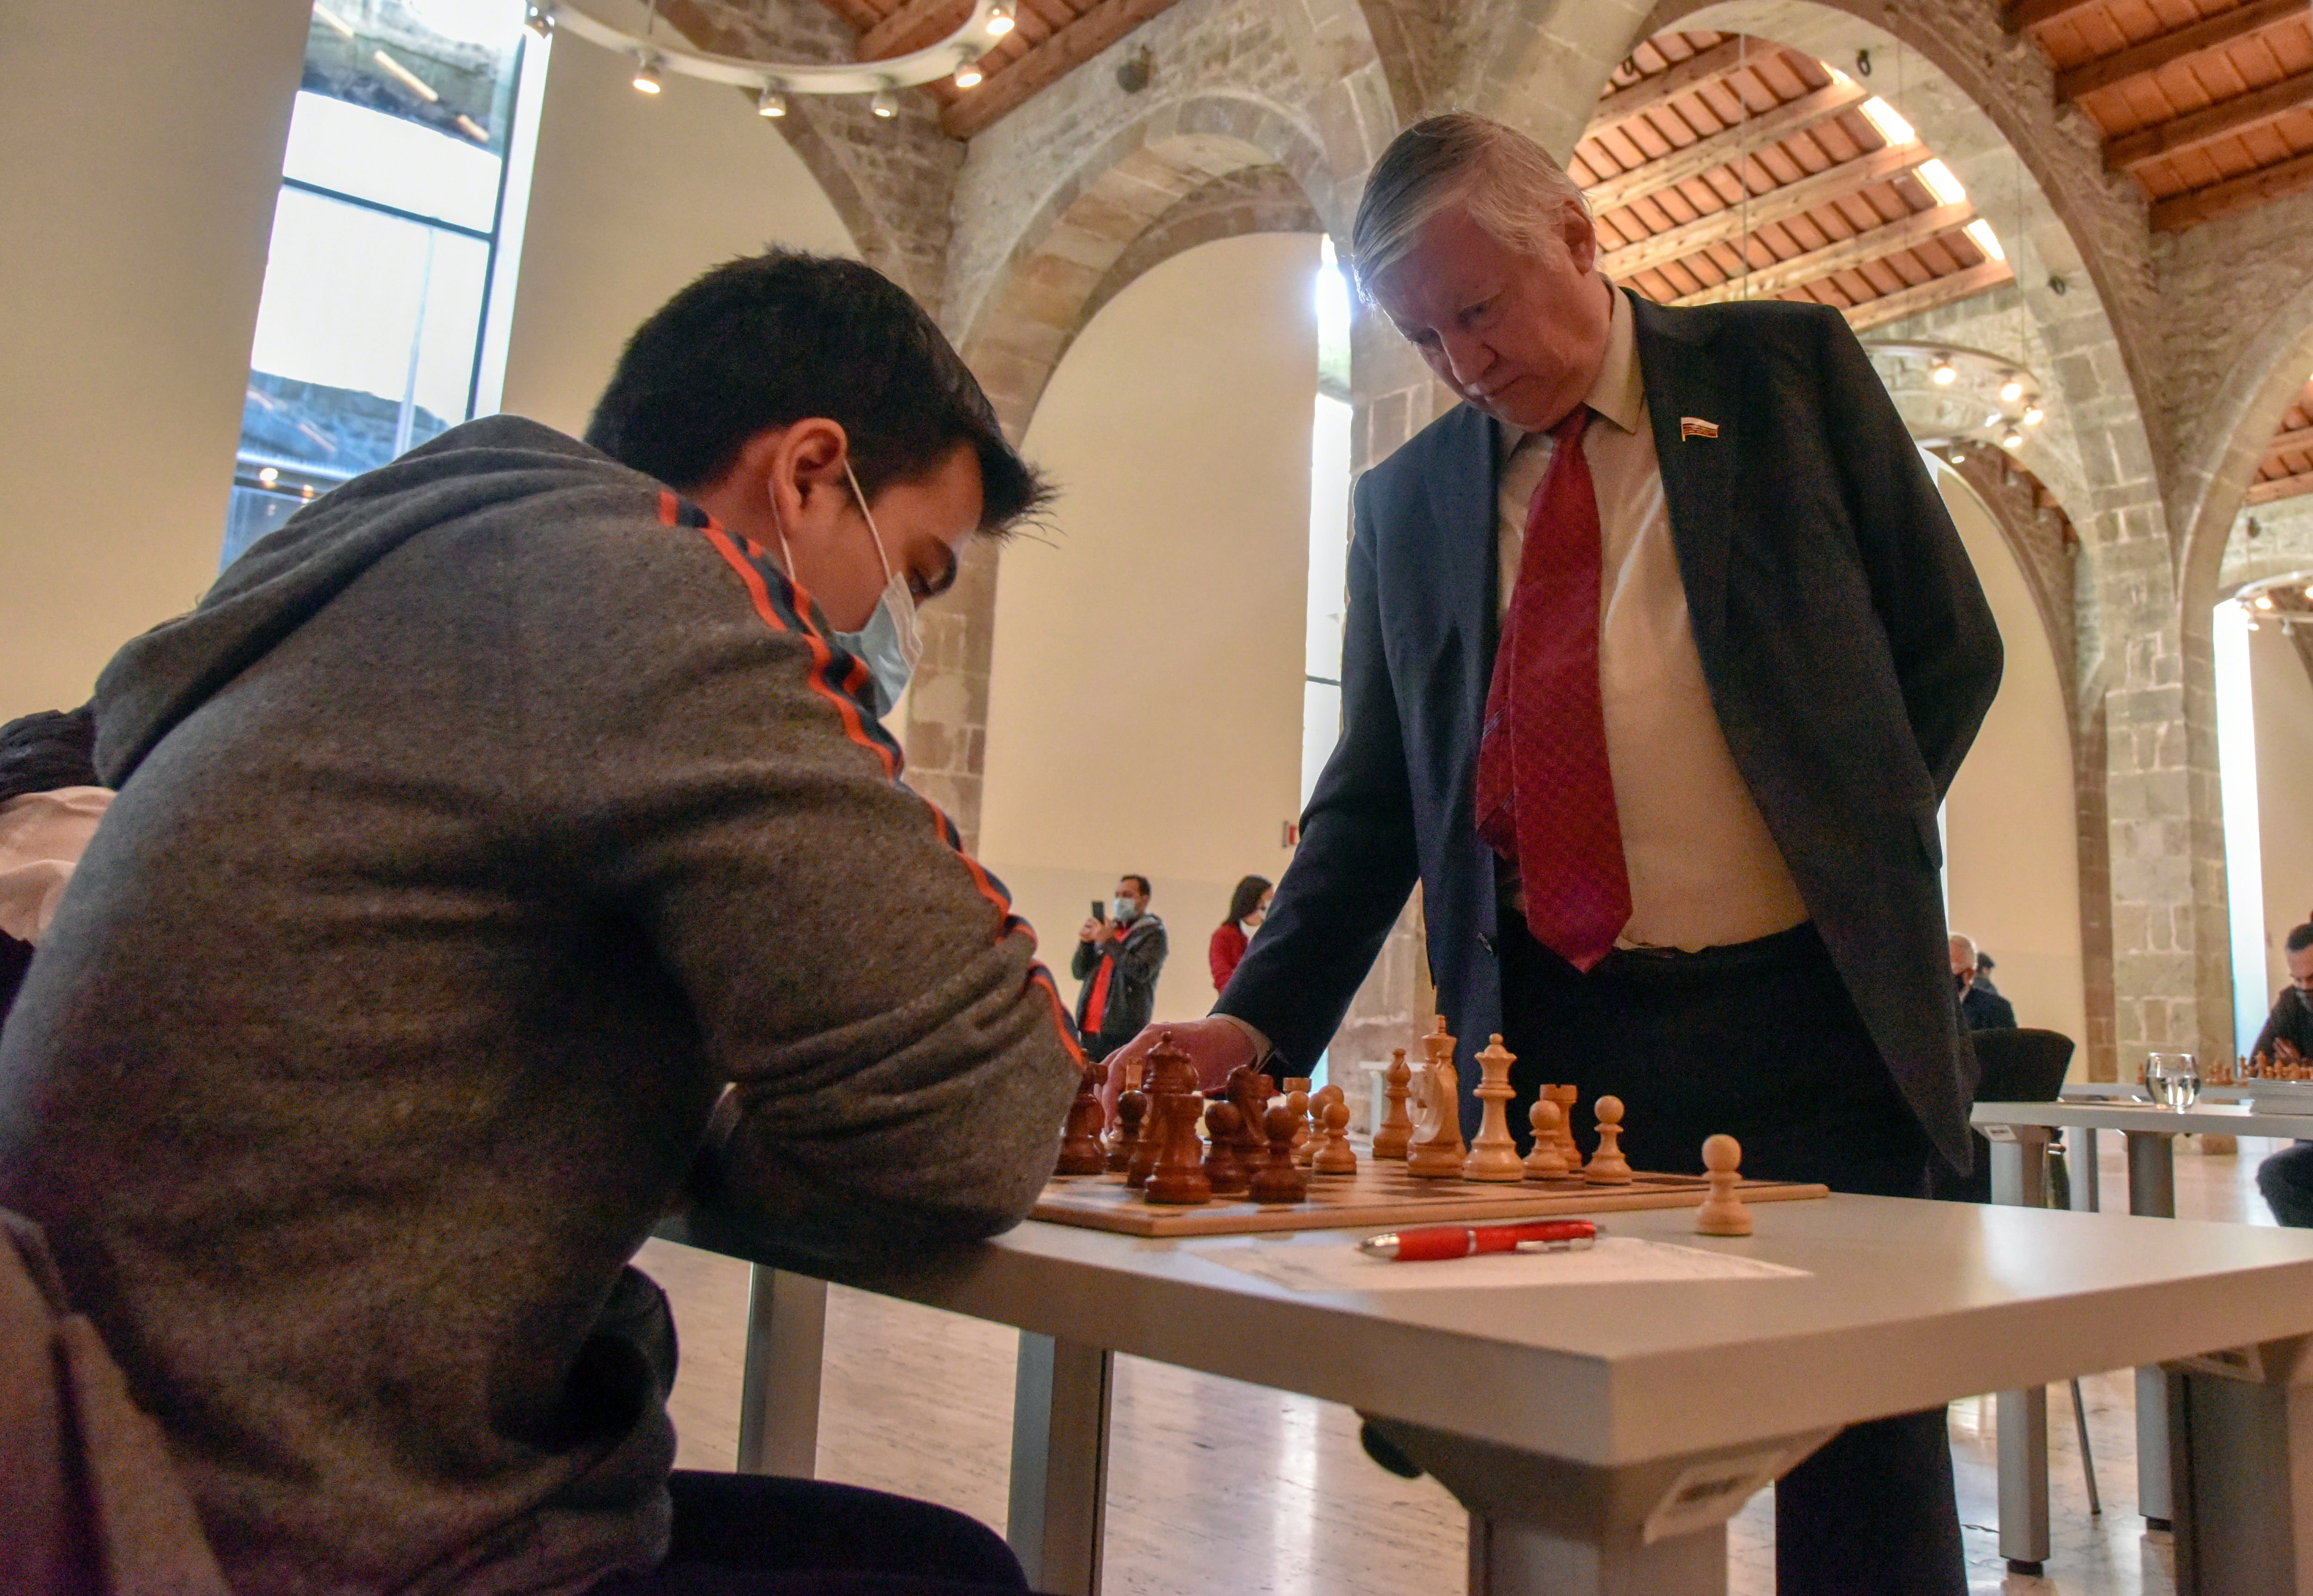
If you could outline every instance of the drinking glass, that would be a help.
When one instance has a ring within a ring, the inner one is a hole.
[[[2153,1053],[2148,1058],[2145,1079],[2155,1101],[2172,1109],[2184,1110],[2195,1105],[2202,1086],[2195,1057],[2186,1053]]]

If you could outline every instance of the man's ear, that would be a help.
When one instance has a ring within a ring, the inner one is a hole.
[[[768,488],[785,511],[792,510],[799,521],[809,514],[818,495],[831,491],[848,495],[845,465],[848,456],[848,435],[840,424],[825,417],[807,417],[777,429],[768,429],[746,444],[743,455],[755,458],[768,480]]]
[[[1587,275],[1596,267],[1598,251],[1595,223],[1580,205],[1570,200],[1565,205],[1561,233],[1577,272]]]

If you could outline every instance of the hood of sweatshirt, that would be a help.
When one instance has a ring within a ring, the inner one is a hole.
[[[597,500],[603,490],[665,492],[664,486],[569,436],[523,417],[501,415],[460,425],[375,471],[356,478],[299,512],[236,559],[191,611],[152,628],[121,648],[101,674],[92,703],[96,720],[95,766],[105,785],[119,788],[169,731],[295,631],[363,574],[414,537],[457,519],[519,501],[550,500],[558,495]],[[532,506],[550,520],[553,505]]]

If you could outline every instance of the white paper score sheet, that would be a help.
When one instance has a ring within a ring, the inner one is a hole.
[[[1805,1277],[1808,1271],[1729,1253],[1625,1237],[1602,1236],[1594,1248],[1582,1251],[1494,1254],[1419,1263],[1376,1259],[1333,1236],[1286,1238],[1234,1237],[1190,1246],[1196,1255],[1295,1291],[1337,1292],[1603,1285]]]

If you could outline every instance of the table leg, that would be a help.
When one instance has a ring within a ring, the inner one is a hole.
[[[751,1285],[736,1472],[808,1478],[814,1477],[827,1291],[826,1282],[757,1264],[751,1267]]]
[[[2158,1366],[2137,1369],[2135,1376],[2139,1510],[2150,1528],[2170,1529],[2173,1513],[2170,1469],[2168,1375]],[[2129,1211],[2133,1215],[2168,1218],[2175,1217],[2173,1137],[2167,1133],[2130,1131],[2126,1133],[2129,1178]]]
[[[2051,1550],[2046,1392],[2045,1387],[1997,1392],[1994,1399],[1998,1448],[1997,1460],[1999,1549],[2012,1573],[2038,1574]],[[1993,1201],[2000,1205],[2045,1207],[2048,1196],[2047,1149],[2054,1133],[2045,1126],[1984,1127],[1992,1149]]]
[[[2174,1505],[2176,1579],[2178,1596],[2300,1596],[2313,1585],[2313,1382],[2306,1337],[2186,1361],[2174,1367],[2168,1387]]]
[[[1024,1331],[1019,1337],[1007,1538],[1033,1588],[1051,1596],[1097,1596],[1100,1587],[1113,1355],[1106,1350]]]
[[[2100,1212],[2100,1151],[2098,1128],[2076,1126],[2067,1130],[2068,1143],[2079,1154],[2071,1160],[2071,1206],[2076,1211]]]
[[[1375,1416],[1367,1416],[1389,1442],[1447,1487],[1470,1513],[1468,1587],[1471,1596],[1723,1596],[1728,1588],[1726,1522],[1749,1498],[1814,1451],[1836,1432],[1824,1431],[1621,1468],[1574,1463]]]
[[[1649,1546],[1626,1534],[1607,1544],[1557,1536],[1540,1527],[1471,1513],[1469,1530],[1468,1596],[1723,1596],[1728,1589],[1727,1540],[1724,1522]]]

